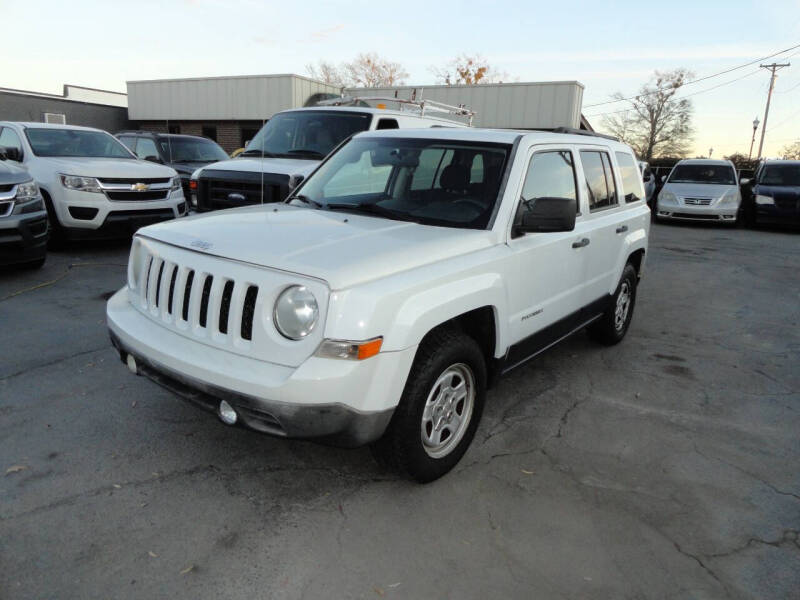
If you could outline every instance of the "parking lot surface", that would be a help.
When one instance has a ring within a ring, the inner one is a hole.
[[[800,234],[656,224],[628,338],[614,348],[599,347],[581,333],[505,377],[489,394],[483,421],[470,450],[450,475],[423,487],[378,469],[367,449],[347,450],[272,438],[223,424],[126,369],[110,345],[105,326],[105,299],[124,283],[127,244],[79,246],[51,255],[43,270],[0,272],[0,598],[25,598],[697,598],[798,598],[800,575]]]

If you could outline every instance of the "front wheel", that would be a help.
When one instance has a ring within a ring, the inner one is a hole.
[[[633,313],[636,297],[637,274],[634,267],[628,262],[625,267],[620,281],[616,290],[611,299],[610,306],[602,316],[588,327],[589,335],[597,341],[605,345],[614,345],[623,339],[628,329]]]
[[[455,329],[441,329],[430,333],[421,344],[410,373],[401,399],[384,436],[372,446],[373,453],[379,462],[395,468],[407,477],[423,483],[433,481],[450,471],[465,453],[474,435],[481,417],[485,399],[486,381],[486,365],[482,351],[474,339]]]

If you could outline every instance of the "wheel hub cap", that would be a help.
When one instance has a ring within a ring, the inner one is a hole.
[[[623,281],[616,301],[615,312],[615,328],[619,331],[621,331],[626,323],[630,307],[631,299],[631,288],[628,281]]]
[[[421,436],[425,452],[434,459],[446,456],[458,445],[470,423],[475,399],[475,380],[471,369],[466,364],[460,363],[449,367],[441,374],[432,387],[427,398],[423,413],[421,425]]]

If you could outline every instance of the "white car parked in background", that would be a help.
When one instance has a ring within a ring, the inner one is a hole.
[[[736,224],[741,202],[741,195],[735,168],[731,160],[689,159],[682,160],[675,165],[667,178],[658,196],[656,218],[666,219],[720,222]]]
[[[472,112],[467,109],[426,101],[413,102],[389,98],[370,98],[378,107],[367,105],[363,98],[347,98],[325,101],[324,104],[345,103],[349,106],[327,105],[282,111],[274,115],[247,145],[246,149],[235,159],[209,164],[194,172],[190,184],[193,191],[192,202],[199,212],[258,204],[284,201],[292,189],[311,173],[334,148],[349,137],[362,131],[375,130],[441,127],[466,127],[465,123],[453,119],[471,119]],[[387,110],[386,103],[398,103],[403,110]]]
[[[127,366],[219,415],[222,421],[281,436],[315,438],[351,446],[370,443],[381,458],[418,481],[430,481],[449,471],[465,452],[477,428],[488,382],[584,327],[602,344],[621,342],[630,323],[647,245],[650,215],[634,154],[629,147],[604,137],[553,133],[438,128],[360,133],[334,153],[295,191],[288,204],[250,207],[197,216],[140,230],[131,248],[127,284],[108,301],[107,317],[111,338]]]
[[[138,159],[126,147],[110,134],[101,130],[84,127],[38,123],[0,122],[0,147],[4,147],[7,158],[26,168],[39,186],[47,208],[51,240],[57,243],[66,238],[95,237],[112,237],[131,234],[140,226],[174,218],[186,213],[187,206],[182,192],[180,179],[174,169]]]

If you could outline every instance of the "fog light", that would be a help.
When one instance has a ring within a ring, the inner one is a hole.
[[[138,374],[137,364],[135,358],[130,354],[127,355],[126,363],[130,371],[134,374]]]
[[[230,404],[227,401],[223,400],[220,403],[218,412],[220,418],[225,424],[229,425],[233,425],[237,422],[238,416],[236,412]]]

